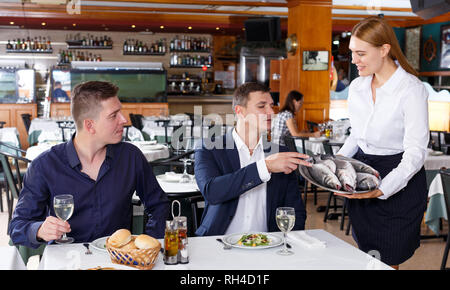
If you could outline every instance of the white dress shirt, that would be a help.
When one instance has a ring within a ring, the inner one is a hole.
[[[265,161],[265,156],[263,148],[262,138],[261,137],[251,156],[249,149],[234,129],[232,133],[233,139],[239,154],[240,166],[242,168],[256,162],[258,172],[259,176],[263,183],[247,191],[240,196],[236,212],[225,234],[252,232],[267,232],[267,212],[266,208],[267,200],[267,183],[270,179],[271,175],[268,171]]]
[[[373,75],[355,79],[350,85],[349,89],[348,106],[351,128],[351,134],[338,154],[351,157],[361,148],[364,153],[374,155],[392,155],[404,152],[402,159],[399,165],[383,178],[379,188],[385,194],[379,199],[386,199],[405,187],[410,179],[419,171],[424,164],[429,138],[428,111],[428,94],[425,87],[419,79],[405,71],[402,67],[398,66],[397,70],[381,87],[376,89],[376,101],[373,103],[371,85]]]

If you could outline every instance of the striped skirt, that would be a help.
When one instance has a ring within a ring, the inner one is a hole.
[[[367,253],[379,255],[381,261],[389,265],[398,265],[409,259],[420,245],[420,228],[427,202],[427,188],[425,170],[423,166],[408,182],[407,186],[387,199],[383,200],[377,198],[369,199],[348,199],[348,206],[349,215],[352,225],[352,234],[360,249]],[[385,156],[365,154],[360,148],[353,158],[363,162],[379,171],[382,178],[398,166],[402,158],[403,153]]]

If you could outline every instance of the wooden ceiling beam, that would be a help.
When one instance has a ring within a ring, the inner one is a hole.
[[[268,15],[275,16],[287,17],[289,13],[285,12],[263,11],[253,11],[249,10],[241,11],[219,10],[199,9],[188,9],[180,8],[182,9],[172,8],[160,8],[138,7],[96,6],[81,6],[81,14],[88,12],[98,12],[111,11],[142,12],[149,12],[172,13],[186,13],[209,14],[218,14],[241,15],[253,15],[264,16]],[[62,5],[54,6],[44,5],[41,5],[31,8],[24,9],[27,11],[34,12],[32,11],[41,12],[41,11],[52,12],[66,13],[66,6],[60,6]],[[14,6],[4,7],[7,5],[0,5],[0,9],[7,10],[20,11],[24,10],[20,7]]]
[[[242,6],[263,7],[287,7],[287,3],[270,2],[252,1],[228,1],[194,0],[95,0],[93,1],[110,2],[124,2],[147,3],[166,4],[201,5],[226,6]],[[88,0],[83,2],[89,2]]]
[[[371,7],[364,6],[348,5],[334,5],[333,4],[332,9],[345,10],[378,10],[382,11],[399,12],[413,12],[411,8],[389,7],[373,7],[377,9],[370,9]]]

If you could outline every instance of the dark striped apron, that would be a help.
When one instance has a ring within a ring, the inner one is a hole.
[[[356,200],[358,199],[348,199],[348,207],[349,215],[352,225],[352,234],[360,249],[367,253],[379,255],[381,261],[389,265],[398,265],[409,259],[420,245],[420,228],[427,202],[427,188],[425,170],[423,166],[408,182],[407,186],[387,199],[383,200],[377,198]],[[383,156],[365,154],[360,148],[353,158],[363,162],[377,170],[383,178],[395,168],[396,168],[401,161],[403,153]]]

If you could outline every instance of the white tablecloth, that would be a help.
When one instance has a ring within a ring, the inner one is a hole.
[[[47,131],[56,130],[60,130],[56,121],[57,120],[52,119],[42,118],[34,118],[31,122],[30,127],[28,133],[30,134],[34,131],[40,130],[42,131],[46,130]]]
[[[27,270],[27,269],[16,247],[12,246],[3,246],[1,247],[0,248],[0,270]]]
[[[138,147],[144,155],[146,158],[148,162],[164,158],[168,158],[170,155],[169,149],[168,147],[161,144],[153,144],[152,142],[146,141],[132,141],[130,143]]]
[[[426,212],[425,218],[425,222],[428,226],[435,234],[439,235],[439,225],[441,217],[448,220],[448,214],[446,209],[445,200],[443,193],[443,188],[441,175],[438,173],[430,184],[429,189],[428,195],[429,199]]]
[[[430,154],[431,151],[429,150],[426,158],[424,166],[425,166],[425,170],[438,170],[442,167],[450,168],[450,155],[442,155],[434,156]]]
[[[154,269],[176,269],[199,270],[271,270],[294,269],[331,269],[335,270],[352,269],[380,269],[387,270],[392,268],[327,232],[323,230],[307,230],[307,234],[327,243],[327,247],[320,249],[308,249],[293,241],[289,241],[295,254],[290,256],[283,256],[276,254],[280,247],[258,250],[252,250],[240,249],[224,250],[222,245],[215,240],[218,236],[200,237],[188,237],[189,263],[182,265],[164,265],[163,260],[163,255],[159,253]],[[107,252],[93,249],[93,255],[85,255],[85,248],[80,244],[73,244],[69,245],[51,245],[46,247],[38,269],[83,269],[100,266],[120,267],[112,264]],[[281,232],[275,234],[282,236]],[[160,240],[162,247],[164,241]]]
[[[159,184],[164,191],[164,192],[169,193],[175,193],[194,192],[199,191],[199,189],[195,179],[193,175],[190,175],[191,179],[191,182],[187,183],[171,182],[166,181],[165,176],[165,174],[161,174],[163,175],[158,175],[157,178]],[[177,174],[178,178],[182,174]]]
[[[17,128],[13,127],[6,127],[0,129],[0,141],[3,142],[8,143],[16,147],[21,147],[18,145],[20,145],[18,136],[19,134]]]

